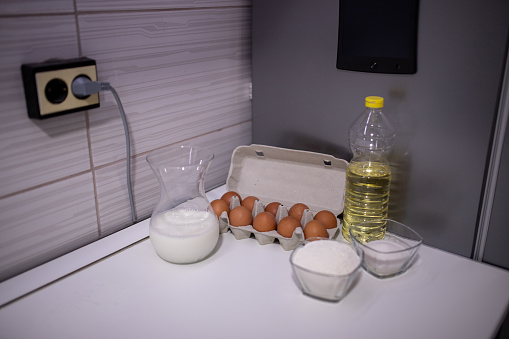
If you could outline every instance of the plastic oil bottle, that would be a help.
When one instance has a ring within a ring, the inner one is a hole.
[[[360,223],[370,222],[362,229],[361,240],[374,240],[384,238],[384,233],[372,231],[370,226],[380,226],[380,219],[387,218],[391,177],[391,169],[387,159],[394,143],[395,135],[395,130],[382,112],[383,104],[383,97],[370,96],[365,99],[366,110],[350,125],[349,136],[350,147],[353,153],[353,157],[347,169],[345,190],[342,234],[345,239],[350,241],[349,229]]]

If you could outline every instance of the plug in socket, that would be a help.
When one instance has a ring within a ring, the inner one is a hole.
[[[22,72],[27,108],[29,117],[35,119],[43,119],[54,116],[86,110],[99,107],[99,94],[97,93],[84,97],[77,97],[72,92],[72,83],[78,76],[84,76],[88,78],[92,81],[97,81],[96,61],[85,57],[72,59],[62,60],[54,60],[41,63],[27,64],[22,65]]]

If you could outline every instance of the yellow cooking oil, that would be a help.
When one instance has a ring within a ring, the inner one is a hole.
[[[383,239],[384,235],[384,228],[374,230],[372,226],[380,226],[381,221],[375,221],[387,217],[388,211],[389,195],[391,179],[391,171],[390,166],[387,162],[366,161],[350,162],[347,169],[343,218],[342,234],[345,239],[350,241],[350,228],[360,223],[374,221],[359,231],[361,232],[359,239],[362,242]]]

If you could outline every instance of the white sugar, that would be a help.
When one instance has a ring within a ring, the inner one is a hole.
[[[343,275],[351,273],[360,263],[360,259],[353,249],[347,244],[335,241],[317,240],[310,243],[302,247],[299,251],[295,253],[294,262],[298,266],[324,274],[339,275]]]
[[[376,240],[366,244],[367,249],[365,251],[365,265],[373,272],[379,275],[387,275],[394,274],[401,270],[410,258],[411,251],[405,251],[405,247],[401,244],[388,240]]]

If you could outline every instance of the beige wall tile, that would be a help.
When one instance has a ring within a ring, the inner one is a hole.
[[[73,0],[43,0],[45,1],[37,0],[0,0],[0,15],[10,15],[33,14],[60,13],[69,13],[74,11],[74,7]]]
[[[128,119],[132,136],[133,154],[138,154],[159,147],[191,138],[249,120],[251,116],[251,104],[249,99],[250,67],[250,9],[239,9],[212,10],[208,9],[170,12],[109,14],[99,15],[79,15],[83,54],[98,61],[98,75],[101,80],[110,82],[119,93]],[[117,107],[110,93],[101,94],[102,107],[90,112],[92,151],[95,166],[99,166],[125,157],[124,133]]]
[[[78,10],[83,11],[88,11],[121,10],[161,9],[211,7],[232,6],[241,6],[250,5],[251,1],[249,0],[170,0],[172,1],[164,0],[154,0],[150,1],[128,0],[76,0],[77,4]]]
[[[97,170],[96,179],[102,235],[111,233],[130,224],[130,212],[126,182],[126,171],[124,161]],[[227,176],[232,152],[237,146],[251,144],[251,123],[247,122],[189,140],[182,143],[183,144],[206,147],[212,150],[215,156],[206,175],[205,183],[206,189],[218,186],[225,183]],[[137,215],[138,219],[144,219],[150,216],[159,198],[159,186],[156,177],[146,161],[146,154],[135,158],[132,162],[132,181]]]
[[[73,15],[48,17],[0,18],[0,25],[0,79],[0,103],[0,115],[1,119],[0,134],[0,197],[5,195],[72,175],[90,169],[90,163],[84,113],[76,113],[47,119],[42,121],[29,119],[27,115],[21,72],[22,63],[42,62],[50,58],[69,58],[78,56],[78,49],[76,39],[76,27]]]
[[[42,120],[32,120],[27,117],[20,67],[24,63],[40,62],[52,58],[72,58],[82,55],[97,59],[99,80],[109,81],[119,93],[128,117],[131,134],[132,155],[141,154],[133,159],[132,176],[138,218],[149,217],[159,196],[159,186],[144,157],[149,151],[172,144],[195,144],[211,148],[216,156],[207,175],[207,188],[223,184],[227,176],[231,154],[236,146],[251,143],[251,102],[249,98],[249,86],[251,79],[250,2],[241,0],[191,1],[113,1],[77,0],[79,26],[75,21],[73,0],[19,1],[6,0],[0,3],[0,75],[3,80],[0,84],[0,183],[0,281],[129,225],[130,215],[126,184],[125,157],[124,131],[117,106],[110,92],[101,93],[101,108],[88,111],[89,135],[87,131],[87,114],[83,112]],[[98,228],[95,202],[97,198],[102,229]],[[90,149],[93,156],[94,168],[90,163]],[[93,196],[96,182],[97,197]],[[196,10],[190,8],[207,7]]]
[[[98,238],[97,220],[94,197],[92,174],[88,173],[0,200],[0,264],[0,282],[4,279],[75,249]]]

